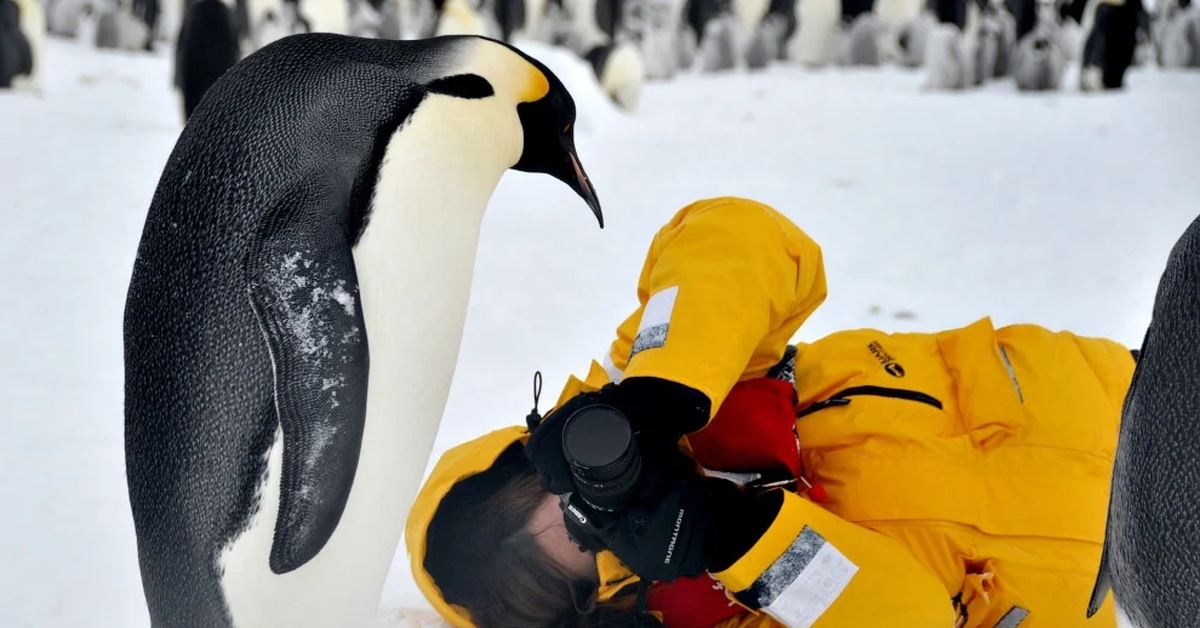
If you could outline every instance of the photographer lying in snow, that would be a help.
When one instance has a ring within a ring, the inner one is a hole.
[[[1084,617],[1098,565],[1121,405],[1135,367],[1135,354],[1117,343],[1024,324],[995,329],[986,318],[963,328],[935,333],[838,332],[809,344],[788,342],[827,294],[821,250],[799,227],[771,208],[743,198],[699,200],[679,212],[654,238],[637,288],[641,305],[620,327],[604,366],[594,363],[585,380],[570,378],[555,410],[525,426],[498,430],[446,452],[432,472],[410,512],[406,540],[416,581],[441,615],[456,626],[512,627],[665,625],[669,627],[774,626],[833,628],[1056,628],[1116,626],[1111,600],[1091,621]]]

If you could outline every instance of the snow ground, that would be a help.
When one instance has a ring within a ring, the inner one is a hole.
[[[640,112],[630,117],[606,105],[583,65],[561,52],[529,47],[559,71],[581,105],[579,153],[599,192],[609,226],[600,231],[586,208],[566,187],[544,176],[510,173],[498,188],[485,223],[461,358],[435,453],[490,428],[521,421],[530,408],[531,373],[540,368],[547,378],[544,404],[552,402],[568,373],[580,373],[605,349],[615,326],[635,304],[634,284],[648,242],[659,225],[692,199],[725,194],[752,196],[785,211],[824,246],[830,298],[799,334],[807,340],[838,329],[867,326],[895,330],[943,330],[992,314],[997,324],[1028,321],[1139,344],[1167,250],[1199,210],[1200,75],[1135,71],[1126,93],[1090,97],[1069,91],[1049,96],[1019,95],[1006,83],[963,94],[921,94],[919,74],[897,70],[808,72],[778,67],[764,74],[691,77],[647,87]],[[147,625],[123,475],[121,315],[132,259],[159,173],[180,128],[177,100],[169,88],[169,57],[103,53],[53,39],[48,44],[44,96],[0,94],[0,342],[0,428],[0,626],[15,628],[136,628]],[[421,604],[400,551],[381,606],[381,625],[397,625],[397,607]]]

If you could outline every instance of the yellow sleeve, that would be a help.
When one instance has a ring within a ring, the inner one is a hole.
[[[713,414],[739,379],[762,376],[781,359],[791,337],[827,296],[821,248],[787,217],[767,205],[741,198],[725,197],[699,201],[680,210],[654,237],[638,282],[639,308],[620,325],[605,366],[614,380],[648,375],[686,385],[708,396]]]
[[[768,615],[789,628],[853,628],[876,626],[895,628],[952,628],[956,621],[950,595],[933,573],[927,571],[898,541],[844,520],[796,494],[785,491],[783,504],[773,523],[750,550],[726,570],[714,575],[737,601],[755,613]],[[747,623],[736,626],[770,625]]]

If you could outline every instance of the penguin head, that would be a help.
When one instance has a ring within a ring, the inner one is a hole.
[[[478,83],[472,90],[482,90],[475,97],[497,98],[500,103],[514,105],[523,138],[519,156],[511,168],[523,172],[547,174],[565,183],[585,201],[603,228],[603,216],[596,193],[577,155],[574,137],[576,110],[574,99],[557,76],[543,64],[513,47],[495,40],[475,36],[457,37],[469,40],[473,52],[466,63],[457,70],[475,76],[477,80],[460,82],[456,90]],[[451,79],[462,79],[465,75],[459,74]]]
[[[539,98],[518,104],[517,110],[524,133],[523,153],[513,169],[526,172],[539,172],[551,175],[571,187],[589,206],[603,228],[603,217],[596,193],[578,157],[575,145],[574,134],[576,115],[576,105],[568,90],[554,74],[539,61],[525,56],[532,68],[545,77],[547,87],[544,95]]]

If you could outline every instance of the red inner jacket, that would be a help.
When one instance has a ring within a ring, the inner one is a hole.
[[[741,472],[788,471],[795,479],[801,476],[800,453],[795,431],[795,393],[792,383],[771,377],[742,381],[735,385],[709,424],[700,431],[688,436],[694,459],[703,467],[716,471]],[[743,612],[743,608],[727,598],[723,587],[709,575],[653,584],[648,593],[647,608],[660,613],[667,628],[709,628]]]

